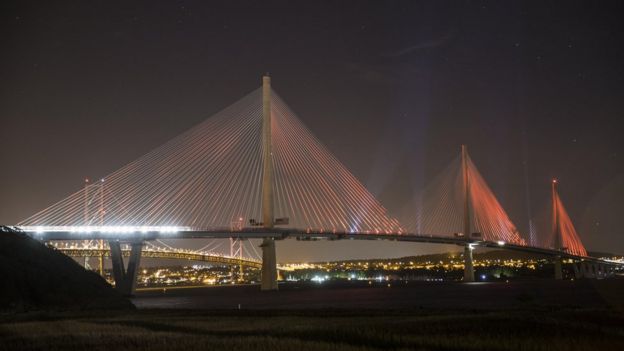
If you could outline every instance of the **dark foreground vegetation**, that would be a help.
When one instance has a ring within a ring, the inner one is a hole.
[[[25,235],[10,228],[0,226],[0,312],[14,312],[45,309],[50,310],[116,309],[124,309],[135,308],[130,302],[119,294],[102,278],[98,274],[86,270],[69,257]]]
[[[605,310],[536,309],[531,310],[481,311],[445,311],[423,310],[390,311],[374,310],[357,311],[349,310],[249,311],[212,311],[142,310],[131,312],[85,312],[69,314],[27,314],[0,317],[0,350],[169,350],[438,350],[624,350],[624,318],[621,313]]]
[[[212,288],[141,291],[133,300],[139,309],[117,293],[99,275],[87,271],[70,258],[22,234],[0,227],[0,350],[278,350],[567,350],[624,350],[624,282],[620,279],[597,281],[563,281],[543,280],[509,283],[476,283],[472,284],[412,282],[344,282],[281,284],[279,292],[260,292],[257,286],[235,286]]]

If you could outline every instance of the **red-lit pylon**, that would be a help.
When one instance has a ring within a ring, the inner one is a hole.
[[[553,243],[555,249],[567,252],[571,254],[582,256],[587,256],[587,252],[578,235],[571,220],[568,215],[558,193],[558,179],[552,179],[552,223]]]

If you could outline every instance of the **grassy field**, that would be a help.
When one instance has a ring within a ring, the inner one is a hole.
[[[621,313],[602,310],[511,310],[494,312],[413,310],[409,311],[370,311],[320,310],[292,311],[206,311],[147,310],[130,312],[95,312],[66,314],[42,313],[0,317],[0,350],[125,350],[138,349],[161,350],[320,350],[573,350],[624,350],[624,317]]]

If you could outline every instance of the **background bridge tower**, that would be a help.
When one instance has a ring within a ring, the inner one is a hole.
[[[241,261],[243,258],[243,238],[230,238],[230,258],[237,258]],[[235,272],[236,268],[236,265],[231,265],[230,269],[231,279],[232,277],[232,282],[236,281],[240,282],[244,280],[244,272],[243,265],[239,263],[238,268],[238,273]],[[235,279],[237,273],[238,277]]]
[[[241,261],[243,257],[243,238],[237,237],[239,238],[230,237],[230,258],[238,257]],[[241,217],[236,221],[231,221],[230,228],[232,232],[237,231],[241,231],[243,227],[243,217]],[[237,281],[241,283],[244,279],[244,272],[243,265],[239,263],[238,267],[239,269]],[[233,282],[234,280],[236,266],[232,265],[230,271]]]
[[[104,184],[103,179],[99,182],[91,184],[88,178],[85,177],[84,192],[83,226],[90,226],[95,219],[96,218],[91,218],[90,203],[96,201],[95,196],[99,197],[99,204],[95,214],[99,219],[99,226],[104,226],[104,220],[105,211],[104,204]],[[101,276],[104,276],[104,255],[103,251],[104,247],[104,241],[101,239],[95,241],[100,253],[97,257],[98,261],[98,271]],[[83,244],[87,246],[91,246],[92,241],[86,240]],[[85,256],[85,268],[90,269],[87,263],[89,258]],[[96,191],[89,191],[92,189]]]
[[[84,204],[83,225],[88,227],[89,223],[89,213],[88,208],[89,200],[88,196],[89,184],[89,179],[85,177],[84,192]],[[90,269],[88,262],[88,257],[84,257],[84,268],[86,269]],[[90,241],[86,240],[82,242],[84,246],[88,246]]]
[[[461,161],[463,185],[463,201],[464,199],[463,208],[463,232],[466,239],[469,239],[471,234],[471,225],[470,202],[470,182],[468,170],[467,151],[466,145],[461,145]],[[473,249],[471,245],[467,242],[464,248],[464,282],[474,282],[474,272],[472,251]]]
[[[263,125],[262,129],[263,135],[263,168],[262,201],[263,225],[265,229],[269,230],[273,228],[274,219],[273,208],[273,171],[272,154],[271,131],[271,92],[270,77],[268,75],[263,76],[262,95],[262,109]],[[277,279],[276,254],[275,242],[274,238],[265,238],[261,244],[262,252],[262,261],[261,290],[278,290]]]

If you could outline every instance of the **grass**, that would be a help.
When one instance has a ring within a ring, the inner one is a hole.
[[[359,311],[337,310],[275,311],[178,311],[148,310],[129,312],[91,312],[56,314],[26,314],[0,317],[0,350],[130,350],[139,349],[162,350],[208,350],[212,349],[231,350],[509,350],[624,350],[624,316],[618,312],[602,310],[562,310],[514,310],[491,312],[413,310],[409,311]]]

